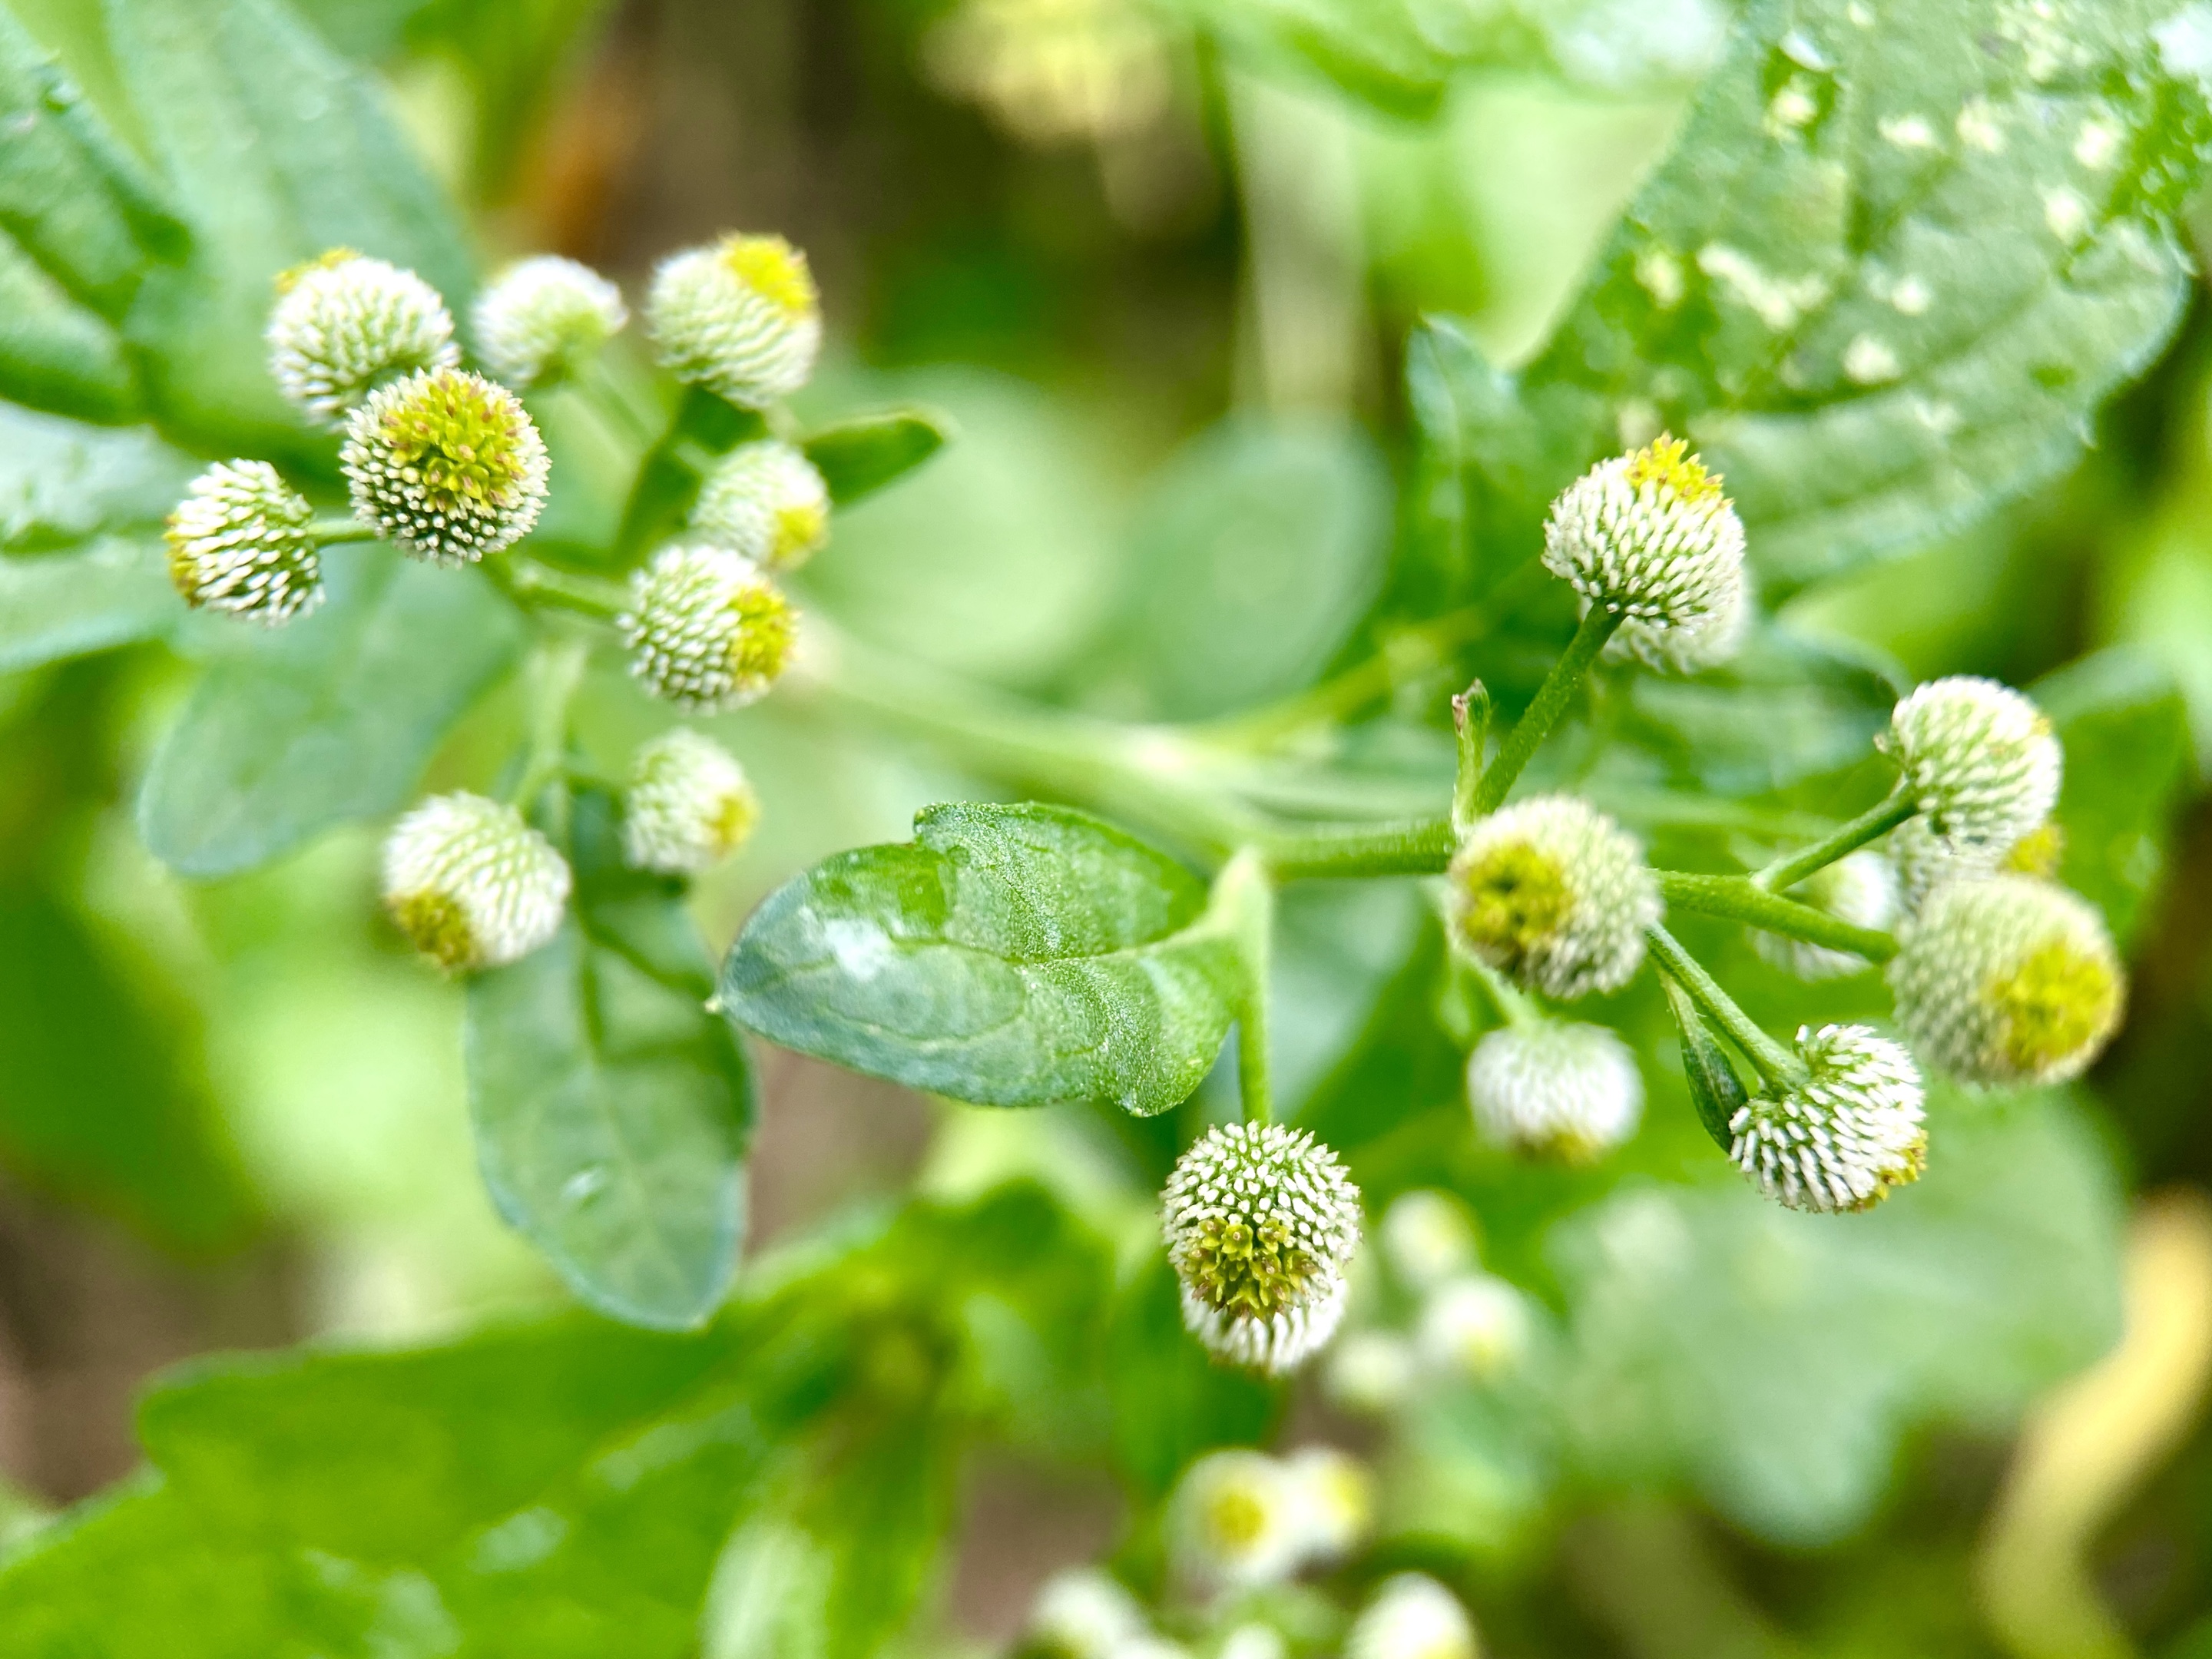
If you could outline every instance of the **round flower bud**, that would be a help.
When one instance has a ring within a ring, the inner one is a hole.
[[[1741,621],[1745,531],[1722,485],[1681,441],[1664,435],[1642,450],[1602,462],[1566,489],[1554,503],[1546,527],[1545,566],[1572,586],[1589,605],[1624,614],[1629,623],[1640,623],[1638,641],[1679,629],[1705,635],[1708,648]]]
[[[628,313],[616,286],[583,264],[557,256],[536,256],[509,266],[480,293],[471,313],[472,331],[479,356],[495,377],[522,391],[556,382],[574,373],[628,322]]]
[[[1889,860],[1876,853],[1862,849],[1819,870],[1790,890],[1787,896],[1854,925],[1877,930],[1889,927],[1900,911],[1899,878]],[[1752,940],[1762,958],[1804,981],[1814,981],[1862,973],[1870,966],[1866,957],[1754,929]]]
[[[1462,840],[1447,875],[1451,927],[1456,941],[1483,962],[1527,985],[1563,1000],[1618,989],[1632,978],[1644,960],[1646,931],[1663,913],[1657,888],[1637,842],[1607,817],[1573,796],[1532,797],[1480,820]]]
[[[1468,1059],[1466,1088],[1477,1124],[1486,1138],[1501,1146],[1556,1157],[1571,1163],[1591,1162],[1632,1137],[1640,1119],[1644,1093],[1633,1054],[1610,1030],[1599,1025],[1545,1021],[1504,1027],[1485,1035]]]
[[[383,887],[386,903],[401,929],[419,950],[451,970],[486,969],[514,962],[547,944],[559,929],[572,883],[568,866],[544,836],[529,826],[514,807],[465,792],[428,799],[398,821],[383,848]]]
[[[632,654],[632,671],[654,695],[696,713],[741,707],[764,696],[786,666],[796,635],[797,613],[775,584],[752,562],[721,548],[678,546],[663,550],[647,569],[634,574],[630,611],[617,620]]]
[[[1672,626],[1632,617],[1622,623],[1607,645],[1602,657],[1608,662],[1638,661],[1653,669],[1680,674],[1694,674],[1730,660],[1739,654],[1750,629],[1752,610],[1741,567],[1732,586],[1717,592],[1711,611],[1703,617]]]
[[[1065,1569],[1046,1581],[1034,1602],[1026,1629],[1028,1648],[1051,1659],[1108,1659],[1149,1633],[1142,1608],[1130,1592],[1111,1576],[1097,1568]]]
[[[1890,729],[1879,744],[1899,768],[1903,787],[1926,817],[1930,832],[1948,850],[2007,849],[2047,819],[2058,798],[2063,752],[2048,721],[2027,697],[1991,680],[1961,675],[1923,684],[1895,707]]]
[[[451,367],[459,362],[453,319],[440,295],[414,272],[342,248],[278,278],[281,296],[266,330],[271,373],[286,399],[319,423],[336,428],[380,381],[420,370]]]
[[[812,371],[822,338],[818,295],[804,255],[780,237],[731,234],[713,246],[681,252],[663,262],[654,276],[647,301],[647,323],[663,366],[682,381],[700,385],[741,407],[762,409],[800,389]]]
[[[1407,1573],[1389,1577],[1354,1622],[1345,1642],[1345,1659],[1479,1659],[1479,1644],[1473,1625],[1457,1601],[1441,1584],[1424,1575]]]
[[[1340,1409],[1356,1414],[1379,1416],[1398,1409],[1412,1395],[1417,1379],[1417,1356],[1412,1344],[1396,1334],[1385,1331],[1358,1331],[1347,1335],[1334,1347],[1323,1382],[1328,1398]]]
[[[449,568],[463,567],[511,546],[534,528],[546,498],[549,462],[545,446],[533,422],[513,392],[472,373],[441,368],[378,389],[351,418],[341,459],[356,515],[412,556]]]
[[[1387,1208],[1378,1233],[1383,1254],[1393,1271],[1411,1288],[1421,1291],[1474,1268],[1477,1256],[1474,1234],[1463,1206],[1455,1196],[1432,1189],[1417,1189],[1400,1194]]]
[[[2119,1024],[2124,1000],[2124,974],[2110,934],[2095,908],[2064,889],[2025,876],[2005,874],[1984,879],[1948,882],[1936,888],[1899,936],[1900,950],[1887,970],[1899,1023],[1917,1050],[1936,1068],[1961,1080],[1990,1084],[2052,1083],[2076,1077],[2098,1056]]]
[[[1179,1159],[1163,1192],[1163,1231],[1171,1261],[1181,1282],[1184,1324],[1212,1353],[1235,1363],[1274,1374],[1288,1371],[1326,1344],[1341,1318],[1346,1301],[1346,1271],[1360,1238],[1359,1195],[1329,1150],[1308,1134],[1274,1125],[1232,1124],[1213,1128]]]
[[[690,520],[694,540],[726,548],[775,572],[795,568],[818,550],[828,540],[830,503],[825,480],[799,449],[780,441],[768,440],[742,445],[729,453],[703,485]]]
[[[718,744],[689,729],[677,727],[648,743],[635,756],[625,804],[623,830],[626,855],[632,865],[664,874],[698,874],[730,856],[748,839],[759,817],[759,799],[738,762]]]
[[[1364,1463],[1334,1447],[1318,1445],[1299,1449],[1284,1460],[1294,1490],[1304,1560],[1323,1564],[1340,1559],[1364,1541],[1372,1528],[1376,1510],[1374,1478]]]
[[[1528,1351],[1533,1324],[1526,1299],[1510,1283],[1492,1275],[1477,1273],[1462,1277],[1440,1287],[1424,1304],[1417,1338],[1422,1358],[1433,1371],[1475,1382],[1487,1382],[1516,1368]]]
[[[324,599],[318,544],[309,530],[314,515],[308,502],[289,487],[273,467],[261,461],[240,460],[211,466],[191,483],[185,498],[169,516],[166,531],[170,579],[188,604],[276,626],[312,611]]]
[[[1183,1475],[1170,1501],[1167,1530],[1172,1558],[1185,1577],[1200,1583],[1249,1586],[1277,1582],[1296,1571],[1304,1545],[1295,1484],[1285,1465],[1256,1450],[1234,1449],[1213,1452],[1198,1459]]]
[[[1796,1052],[1809,1074],[1803,1081],[1752,1098],[1731,1118],[1731,1158],[1765,1194],[1794,1209],[1823,1212],[1861,1211],[1880,1201],[1893,1188],[1917,1179],[1924,1165],[1926,1137],[1923,1109],[1923,1088],[1918,1071],[1907,1050],[1861,1025],[1832,1026],[1798,1033]]]

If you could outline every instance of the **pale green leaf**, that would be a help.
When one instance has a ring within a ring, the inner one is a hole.
[[[954,436],[950,417],[927,410],[905,410],[851,417],[809,434],[802,444],[808,459],[822,474],[835,503],[848,506],[890,484],[927,461]]]

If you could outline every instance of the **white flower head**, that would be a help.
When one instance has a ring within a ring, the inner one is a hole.
[[[701,385],[740,407],[763,409],[803,387],[812,371],[823,337],[818,294],[804,255],[780,237],[731,234],[713,246],[678,252],[664,262],[654,275],[647,301],[647,325],[664,367],[683,381]]]
[[[629,315],[617,287],[586,265],[561,256],[542,255],[523,259],[503,270],[480,293],[471,313],[472,331],[479,356],[495,377],[520,391],[553,384],[572,374],[627,324]]]
[[[546,497],[550,459],[537,427],[512,392],[473,373],[439,368],[379,388],[351,417],[341,458],[356,514],[411,556],[452,568],[465,566],[509,547],[534,529]]]
[[[1052,1659],[1109,1659],[1149,1633],[1144,1613],[1135,1597],[1117,1580],[1097,1568],[1084,1567],[1057,1571],[1042,1585],[1032,1607],[1027,1626],[1028,1645]]]
[[[1473,1269],[1476,1258],[1476,1237],[1464,1206],[1453,1195],[1436,1189],[1409,1190],[1393,1200],[1386,1209],[1377,1234],[1383,1255],[1394,1273],[1408,1286],[1419,1291]]]
[[[830,505],[828,489],[821,474],[798,447],[774,439],[740,445],[726,457],[703,485],[690,518],[690,534],[693,540],[724,547],[773,571],[790,570],[806,562],[828,539]]]
[[[739,763],[719,744],[690,729],[678,727],[646,744],[635,756],[624,804],[623,833],[626,855],[632,865],[665,874],[696,874],[726,859],[744,843],[759,819],[759,799]]]
[[[1660,921],[1663,905],[1638,843],[1610,818],[1574,796],[1532,796],[1478,821],[1463,839],[1447,873],[1448,901],[1455,940],[1480,959],[1518,981],[1563,1000],[1618,989],[1632,978],[1644,959],[1645,930]]]
[[[1491,1274],[1475,1273],[1462,1277],[1437,1288],[1424,1304],[1417,1338],[1424,1363],[1439,1375],[1486,1382],[1516,1369],[1528,1352],[1534,1323],[1526,1297],[1510,1282]]]
[[[1990,679],[1960,675],[1922,684],[1897,705],[1881,746],[1899,768],[1902,786],[1928,819],[1929,830],[1948,850],[2007,849],[2047,819],[2057,802],[2063,775],[2063,750],[2046,718],[2023,696]]]
[[[1925,815],[1917,815],[1891,832],[1883,842],[1898,878],[1899,915],[1914,915],[1929,894],[1947,882],[1984,878],[1997,872],[2004,849],[1996,846],[1974,844],[1948,845],[1937,836]]]
[[[1346,1640],[1345,1659],[1479,1659],[1480,1647],[1473,1624],[1455,1598],[1433,1578],[1407,1572],[1389,1577],[1356,1620]]]
[[[2125,975],[2103,918],[2088,902],[2061,887],[2026,875],[2002,874],[1984,879],[1948,882],[1936,888],[1899,934],[1900,951],[1887,969],[1899,1023],[1917,1050],[1936,1069],[1964,1081],[1997,1084],[2059,1082],[2076,1077],[2095,1060],[2118,1026],[2125,1000]]]
[[[1273,1125],[1231,1124],[1212,1128],[1179,1159],[1162,1194],[1164,1237],[1179,1279],[1185,1325],[1216,1356],[1268,1373],[1286,1373],[1327,1344],[1341,1318],[1346,1297],[1346,1272],[1360,1237],[1360,1196],[1330,1150],[1306,1133]]]
[[[1413,1395],[1418,1379],[1419,1357],[1411,1341],[1393,1331],[1364,1330],[1347,1334],[1334,1348],[1322,1381],[1329,1401],[1344,1412],[1366,1416],[1382,1416],[1398,1409]]]
[[[1293,1486],[1305,1561],[1330,1564],[1346,1556],[1364,1542],[1375,1522],[1376,1498],[1374,1478],[1365,1463],[1334,1446],[1315,1445],[1298,1449],[1284,1460]]]
[[[194,480],[167,524],[167,563],[172,582],[190,606],[215,610],[274,627],[314,610],[325,598],[317,542],[311,532],[313,514],[308,502],[288,486],[275,468],[262,461],[238,460],[213,465]]]
[[[1740,629],[1744,603],[1745,535],[1741,520],[1721,485],[1681,441],[1663,435],[1641,450],[1602,462],[1567,489],[1554,503],[1546,527],[1545,566],[1572,586],[1588,604],[1620,613],[1640,629],[1627,648],[1639,656],[1657,652],[1657,637],[1679,629],[1704,639],[1698,666],[1719,659],[1707,654]]]
[[[1297,1571],[1305,1546],[1295,1483],[1286,1466],[1272,1456],[1254,1450],[1235,1449],[1212,1452],[1198,1459],[1183,1474],[1170,1500],[1167,1528],[1171,1556],[1185,1578],[1203,1584],[1254,1586],[1281,1581]]]
[[[1546,1020],[1505,1026],[1487,1034],[1479,1042],[1467,1065],[1467,1091],[1477,1124],[1486,1138],[1498,1145],[1579,1163],[1593,1162],[1633,1135],[1642,1115],[1644,1090],[1633,1054],[1611,1030],[1599,1025]]]
[[[681,545],[662,550],[649,567],[633,574],[630,609],[617,622],[632,653],[632,672],[653,694],[690,711],[703,713],[743,706],[764,696],[787,664],[797,631],[798,612],[757,565],[722,548]]]
[[[1609,662],[1638,661],[1650,668],[1677,674],[1694,674],[1729,661],[1739,655],[1750,629],[1753,611],[1743,568],[1739,565],[1734,582],[1717,586],[1711,610],[1702,617],[1674,626],[1632,617],[1624,622],[1604,648],[1603,659]]]
[[[1890,860],[1876,852],[1862,849],[1820,869],[1790,891],[1788,896],[1853,925],[1876,930],[1890,927],[1900,912],[1899,878]],[[1859,955],[1756,930],[1753,933],[1753,945],[1764,959],[1802,980],[1814,981],[1855,975],[1871,966]]]
[[[266,331],[271,373],[286,399],[319,424],[337,428],[380,382],[418,370],[452,367],[459,362],[452,317],[441,295],[415,273],[345,249],[337,249],[279,277],[280,297]]]
[[[398,926],[417,949],[452,970],[483,969],[514,962],[547,944],[558,931],[571,887],[569,867],[558,851],[513,807],[468,793],[430,797],[400,819],[386,842],[383,858],[384,900]]]
[[[1759,1190],[1789,1207],[1820,1212],[1869,1209],[1896,1187],[1917,1180],[1925,1164],[1924,1090],[1918,1070],[1907,1050],[1863,1025],[1830,1025],[1797,1034],[1796,1051],[1808,1074],[1802,1081],[1752,1097],[1730,1120],[1731,1158]]]

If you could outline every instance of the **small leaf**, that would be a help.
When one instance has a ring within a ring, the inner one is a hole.
[[[283,855],[329,826],[389,812],[408,799],[434,750],[479,695],[514,662],[523,631],[515,613],[474,574],[432,568],[376,547],[325,555],[331,599],[318,613],[265,635],[235,630],[239,653],[213,665],[155,754],[137,806],[141,831],[150,850],[179,873],[208,878],[241,872]]]
[[[724,963],[720,990],[729,1017],[784,1046],[914,1087],[988,1105],[1020,1106],[1101,1099],[1148,1115],[1186,1099],[1215,1062],[1245,975],[1234,941],[1207,921],[1204,886],[1168,856],[1088,815],[1050,806],[936,806],[916,817],[915,843],[864,848],[838,855],[771,895],[750,920]]]
[[[1749,1098],[1733,1066],[1688,992],[1669,975],[1661,975],[1680,1033],[1682,1062],[1694,1109],[1709,1135],[1724,1152],[1731,1150],[1735,1140],[1730,1124]]]
[[[813,433],[804,441],[805,453],[823,477],[834,503],[846,507],[892,483],[933,457],[955,434],[949,416],[926,410],[904,410],[853,417]]]
[[[766,435],[766,422],[757,412],[738,408],[706,389],[696,386],[686,389],[666,434],[649,450],[640,466],[623,510],[617,540],[617,552],[625,562],[635,563],[662,544],[678,536],[704,482],[700,467],[741,444]]]
[[[744,1227],[744,1156],[756,1112],[751,1075],[735,1034],[706,1011],[713,974],[676,884],[625,868],[612,799],[593,792],[574,801],[568,849],[578,886],[572,914],[551,944],[514,964],[478,975],[469,986],[466,1054],[481,1167],[500,1212],[543,1251],[578,1294],[599,1310],[629,1322],[665,1328],[695,1327],[718,1306],[731,1283]]]

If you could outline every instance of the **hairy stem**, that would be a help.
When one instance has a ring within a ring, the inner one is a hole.
[[[1274,895],[1267,866],[1256,848],[1241,849],[1223,869],[1214,884],[1211,907],[1236,942],[1246,977],[1237,1008],[1239,1091],[1244,1121],[1261,1125],[1272,1121],[1272,1091],[1268,1051],[1267,1004],[1272,958]]]
[[[1859,927],[1814,908],[1771,892],[1746,877],[1705,875],[1661,870],[1653,872],[1670,909],[1724,918],[1824,947],[1851,952],[1876,963],[1890,960],[1899,950],[1895,938],[1887,932]]]
[[[1316,824],[1265,831],[1254,843],[1278,879],[1322,877],[1359,877],[1437,873],[1448,866],[1455,842],[1450,821],[1437,817],[1382,824]]]
[[[565,773],[571,708],[588,663],[591,645],[586,639],[573,635],[545,638],[539,642],[528,668],[531,703],[531,733],[524,769],[508,798],[511,803],[527,811],[540,793]]]
[[[1483,775],[1472,803],[1477,815],[1496,811],[1542,740],[1556,723],[1607,641],[1626,619],[1624,613],[1593,606],[1530,704]]]
[[[1662,926],[1655,925],[1646,930],[1650,948],[1662,969],[1686,990],[1703,1012],[1723,1030],[1770,1085],[1780,1087],[1802,1082],[1807,1073],[1796,1056],[1753,1021],[1703,967]]]
[[[326,515],[315,518],[308,526],[308,535],[319,544],[325,546],[372,541],[379,538],[379,532],[374,526],[355,516]]]
[[[518,605],[529,611],[556,610],[609,623],[626,611],[629,598],[623,587],[601,579],[560,571],[536,562],[495,556],[484,562],[481,568],[500,589]]]
[[[1775,861],[1750,878],[1759,887],[1779,893],[1905,823],[1917,812],[1917,804],[1900,787],[1880,805],[1836,829],[1826,837],[1794,855]]]

